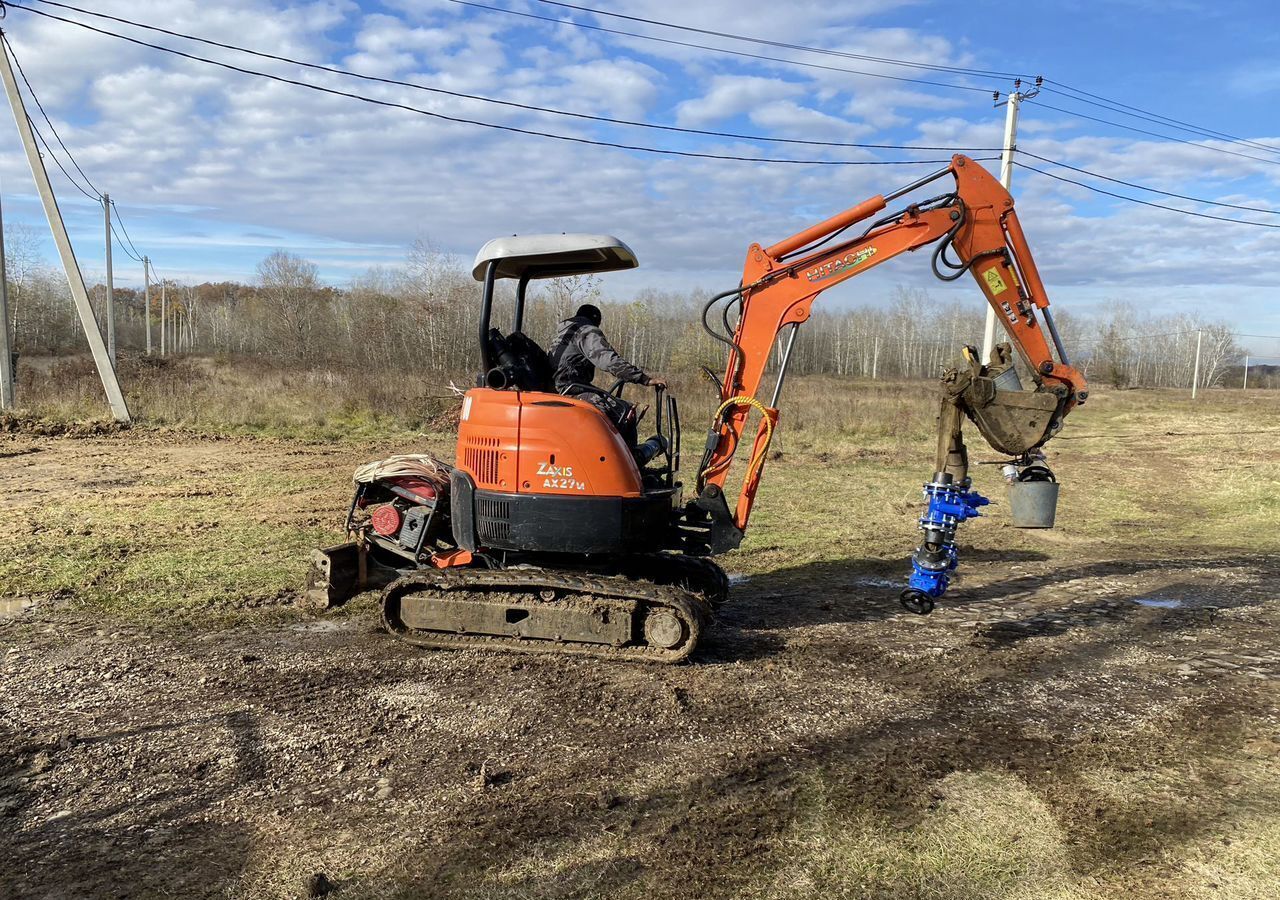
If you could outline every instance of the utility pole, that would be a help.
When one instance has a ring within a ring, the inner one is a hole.
[[[144,320],[146,335],[145,351],[147,356],[152,355],[152,347],[150,313],[151,312],[150,301],[150,271],[149,256],[143,256],[144,268]]]
[[[167,353],[167,295],[166,291],[167,285],[167,279],[162,279],[161,284],[161,305],[160,328],[160,354],[163,358]]]
[[[1243,378],[1242,390],[1247,390],[1247,381],[1249,366],[1249,355],[1245,354]],[[2,254],[3,252],[2,247],[0,247],[0,260],[2,260]]]
[[[105,218],[106,296],[107,338],[107,350],[112,366],[116,366],[117,358],[113,283],[111,216],[111,211],[109,194],[103,193],[102,200]]]
[[[1193,371],[1192,400],[1196,399],[1200,369],[1202,336],[1202,330],[1197,330],[1197,339]]]
[[[79,267],[42,159],[37,146],[35,136],[18,88],[5,42],[0,40],[0,74],[23,145],[63,266],[82,327],[115,419],[123,424],[131,421],[130,413],[97,323]]]
[[[1014,80],[1014,91],[1008,95],[1006,102],[1006,113],[1005,130],[1000,172],[1000,181],[1006,190],[1011,190],[1013,166],[1013,156],[1016,151],[1017,123],[1021,102],[1038,95],[1041,79],[1037,76],[1035,88],[1025,93],[1020,90],[1021,79]],[[982,347],[980,359],[985,363],[989,363],[996,340],[997,315],[994,308],[987,304]]]
[[[871,376],[873,380],[877,380],[878,360],[880,345],[880,339],[879,335],[876,335],[874,341],[872,365],[872,369]]]
[[[12,346],[10,340],[8,307],[7,302],[7,272],[4,253],[2,216],[0,218],[0,409],[13,409],[16,405],[16,397],[14,387],[13,356]]]

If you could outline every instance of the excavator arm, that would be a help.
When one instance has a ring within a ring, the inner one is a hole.
[[[812,304],[821,293],[905,253],[933,244],[931,263],[937,277],[950,281],[969,273],[998,315],[1036,381],[1032,391],[1021,390],[1009,345],[1001,344],[990,365],[982,365],[972,347],[944,374],[935,483],[945,481],[950,494],[968,490],[967,457],[960,432],[963,416],[972,419],[989,443],[1001,452],[1024,459],[1059,430],[1063,417],[1088,395],[1085,380],[1070,364],[1053,322],[1048,299],[1008,191],[979,164],[958,154],[949,166],[886,196],[877,196],[771,246],[750,246],[740,287],[711,298],[703,309],[703,327],[729,347],[717,413],[713,418],[699,473],[694,513],[719,526],[716,551],[736,544],[747,526],[764,467],[767,448],[779,424],[778,402],[797,328],[810,317]],[[735,507],[730,512],[724,487],[753,407],[760,419]],[[952,190],[874,219],[893,201],[949,175],[955,182]],[[758,393],[780,332],[788,331],[771,400],[764,404]],[[844,237],[847,229],[873,218],[857,236]],[[711,324],[718,304],[723,331]]]

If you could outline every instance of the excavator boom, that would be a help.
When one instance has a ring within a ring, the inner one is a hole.
[[[703,310],[703,327],[729,347],[719,410],[713,419],[698,479],[699,507],[728,514],[739,534],[746,529],[763,470],[767,446],[779,424],[778,400],[796,328],[810,318],[812,304],[821,293],[905,253],[935,244],[930,261],[935,275],[949,282],[969,273],[1000,319],[1035,380],[1034,390],[1021,391],[1009,346],[1002,345],[988,366],[968,347],[960,364],[945,374],[937,471],[967,486],[967,458],[960,435],[961,413],[971,418],[996,450],[1023,458],[1055,434],[1065,415],[1088,395],[1084,377],[1070,365],[1049,310],[1049,301],[1008,191],[976,161],[957,154],[949,166],[887,196],[877,196],[771,246],[753,244],[748,251],[740,287],[712,298]],[[724,487],[753,407],[761,416],[735,507],[729,512]],[[955,182],[952,190],[874,219],[891,201],[949,176]],[[789,330],[772,398],[766,405],[758,392],[780,332]],[[708,322],[717,302],[724,327],[722,332]],[[872,220],[854,237],[843,237],[854,225]]]

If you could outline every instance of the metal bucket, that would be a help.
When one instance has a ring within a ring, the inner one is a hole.
[[[1060,485],[1053,481],[1021,481],[1008,484],[1008,496],[1013,526],[1020,528],[1050,528],[1054,527],[1056,508]]]

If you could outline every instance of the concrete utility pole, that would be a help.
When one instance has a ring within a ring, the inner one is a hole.
[[[79,267],[63,221],[18,88],[5,42],[0,40],[0,72],[23,145],[63,266],[82,327],[115,419],[123,424],[131,421],[130,413],[97,323]]]
[[[1249,365],[1249,355],[1245,354],[1242,390],[1243,389],[1247,389],[1247,381]],[[2,255],[3,251],[2,246],[0,246],[0,260],[2,260]]]
[[[1198,330],[1193,371],[1192,400],[1196,399],[1198,386],[1201,357],[1202,330]]]
[[[109,194],[103,193],[102,200],[105,218],[106,295],[107,341],[108,355],[114,368],[117,360],[113,283],[111,217],[111,211]]]
[[[1021,83],[1020,79],[1014,82],[1015,90],[1009,94],[1006,103],[1006,115],[1004,139],[1000,173],[1000,181],[1007,191],[1011,189],[1013,165],[1013,157],[1016,150],[1017,124],[1021,101],[1035,97],[1039,92],[1039,78],[1035,89],[1024,93],[1019,90]],[[994,308],[987,304],[982,347],[980,359],[989,364],[996,339],[997,316]]]
[[[9,316],[7,302],[7,271],[4,254],[2,217],[0,217],[0,409],[13,409],[16,405],[16,397],[14,387],[13,354],[9,329]]]
[[[144,320],[146,335],[145,352],[148,357],[152,354],[151,326],[150,317],[150,270],[149,257],[145,255],[143,259],[144,265]]]
[[[161,284],[161,304],[160,327],[160,354],[163,358],[167,353],[167,279],[162,279]]]

